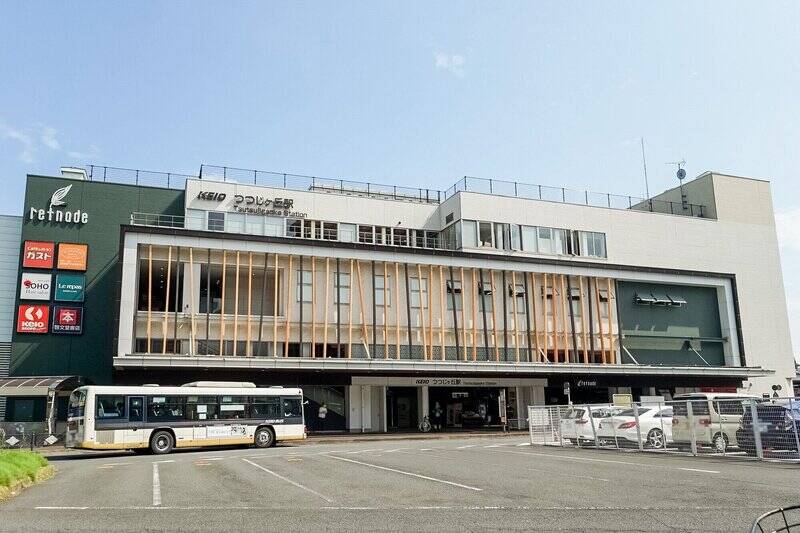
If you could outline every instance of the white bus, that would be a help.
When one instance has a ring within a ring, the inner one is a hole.
[[[65,444],[67,448],[151,450],[154,454],[166,454],[176,447],[189,447],[252,444],[262,448],[270,447],[278,441],[306,439],[303,411],[303,395],[301,389],[280,387],[258,388],[252,383],[228,382],[195,382],[176,387],[164,387],[155,385],[133,386],[86,386],[76,389],[70,396]]]

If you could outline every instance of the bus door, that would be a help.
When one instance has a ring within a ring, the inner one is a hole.
[[[124,441],[126,445],[142,443],[147,443],[148,437],[143,427],[144,417],[144,396],[129,396],[127,402],[128,424],[125,431]]]

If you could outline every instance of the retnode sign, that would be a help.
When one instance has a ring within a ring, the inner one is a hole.
[[[47,208],[41,208],[33,206],[30,207],[28,216],[29,220],[55,223],[78,224],[86,224],[88,221],[88,213],[80,210],[71,211],[65,208],[66,204],[65,200],[73,185],[69,185],[55,191],[52,195]]]
[[[20,305],[18,310],[17,325],[16,329],[18,333],[29,333],[40,334],[48,332],[49,310],[48,306],[44,305]]]

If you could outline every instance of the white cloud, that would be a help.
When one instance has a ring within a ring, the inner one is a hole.
[[[460,78],[463,78],[465,74],[464,68],[465,60],[464,56],[460,54],[449,54],[441,52],[435,53],[435,68],[444,70]]]
[[[20,150],[18,156],[23,163],[31,164],[36,162],[36,156],[45,149],[58,154],[62,154],[73,159],[86,159],[97,156],[99,152],[98,147],[92,143],[87,151],[76,150],[65,146],[59,139],[59,132],[56,128],[46,125],[38,125],[32,128],[22,129],[11,126],[0,120],[0,140],[6,139],[18,145]]]
[[[42,126],[40,134],[40,138],[43,145],[51,149],[56,151],[61,150],[61,146],[59,142],[56,138],[58,132],[56,129],[49,126]]]
[[[13,141],[19,144],[21,150],[18,157],[25,163],[33,163],[35,160],[34,154],[35,150],[34,142],[29,133],[10,126],[0,121],[0,137]]]

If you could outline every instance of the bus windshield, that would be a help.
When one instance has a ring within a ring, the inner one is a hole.
[[[70,396],[68,410],[68,418],[84,417],[84,413],[86,398],[85,392],[80,390],[75,390]]]

